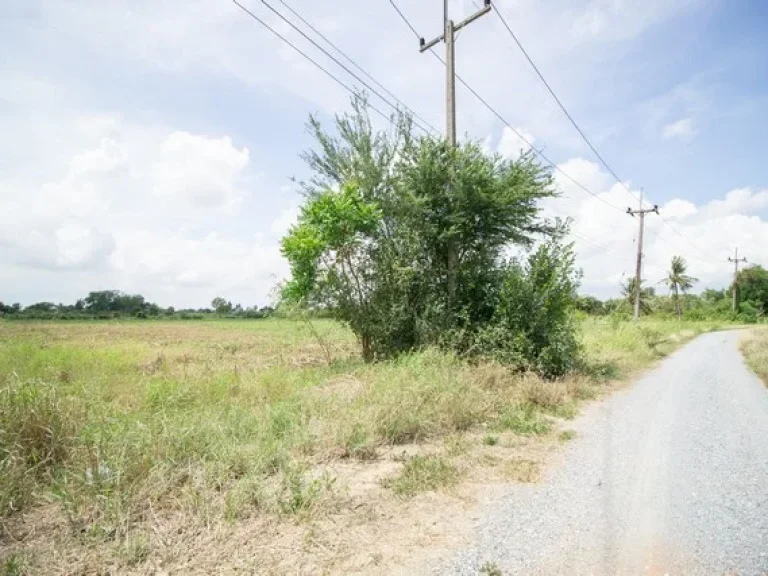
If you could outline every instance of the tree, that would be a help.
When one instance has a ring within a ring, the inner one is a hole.
[[[15,314],[21,311],[21,306],[19,303],[15,303],[12,305],[7,305],[0,301],[0,314]]]
[[[698,282],[698,279],[686,274],[687,270],[687,264],[685,260],[682,256],[673,256],[667,278],[665,280],[667,285],[673,293],[678,320],[682,315],[682,310],[679,297],[679,292],[687,293],[692,288],[694,284]]]
[[[641,279],[640,288],[640,310],[642,313],[649,314],[652,312],[651,300],[655,295],[655,291],[653,287],[644,287]],[[622,295],[629,304],[631,309],[634,307],[635,299],[635,285],[636,281],[634,277],[630,277],[627,282],[621,285],[621,291]]]
[[[737,289],[739,298],[742,302],[752,302],[758,309],[761,314],[768,314],[768,271],[759,265],[752,265],[739,271],[735,281],[735,285],[731,285],[731,290]]]
[[[232,310],[232,304],[228,301],[221,297],[217,297],[212,300],[211,306],[217,314],[229,314]]]
[[[585,313],[591,315],[601,315],[605,313],[605,306],[603,302],[595,297],[586,295],[584,296],[578,296],[576,303],[576,308]]]
[[[511,268],[502,261],[510,246],[528,249],[536,239],[551,239],[556,227],[540,218],[537,202],[554,194],[550,173],[526,155],[515,161],[485,153],[479,143],[463,143],[455,149],[442,140],[429,137],[411,139],[409,119],[397,116],[390,132],[374,132],[363,102],[356,98],[351,113],[336,116],[336,135],[326,132],[313,117],[309,125],[318,147],[304,154],[314,176],[302,184],[306,197],[297,223],[282,241],[282,251],[291,266],[291,278],[281,289],[281,303],[324,311],[349,324],[359,339],[364,360],[371,361],[426,345],[444,346],[466,355],[481,349],[490,354],[518,334],[527,334],[525,326],[499,320],[499,307],[505,298],[504,283],[523,276],[534,285],[549,277],[535,273],[536,267]],[[560,281],[576,278],[572,267],[551,264]],[[547,348],[546,340],[525,348],[525,354],[537,355]],[[478,341],[493,324],[497,334],[479,347]],[[568,312],[572,311],[572,300],[566,299]]]

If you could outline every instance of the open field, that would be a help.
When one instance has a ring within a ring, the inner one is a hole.
[[[391,570],[429,550],[451,545],[447,528],[460,533],[460,521],[479,486],[511,481],[536,481],[550,452],[570,437],[562,422],[574,416],[580,402],[596,397],[617,381],[645,367],[700,332],[717,327],[705,323],[582,321],[582,337],[588,360],[583,372],[555,382],[513,373],[495,364],[469,365],[438,351],[426,351],[370,366],[361,362],[352,333],[330,321],[299,322],[272,319],[253,321],[33,323],[0,323],[0,558],[3,569],[34,573],[113,571],[140,573],[155,570],[204,572],[223,567],[270,573]]]

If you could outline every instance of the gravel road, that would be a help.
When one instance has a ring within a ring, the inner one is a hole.
[[[768,390],[746,367],[738,349],[739,332],[724,332],[702,335],[671,356],[630,387],[590,407],[571,426],[578,434],[540,484],[511,486],[503,498],[481,514],[473,547],[462,551],[435,571],[440,574],[478,574],[485,563],[499,568],[503,574],[717,574],[768,575]]]

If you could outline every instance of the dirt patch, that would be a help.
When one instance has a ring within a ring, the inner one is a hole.
[[[312,477],[335,477],[334,495],[321,508],[305,516],[293,518],[264,514],[233,522],[218,518],[213,521],[191,516],[182,509],[149,510],[124,541],[97,541],[87,535],[74,533],[57,504],[39,508],[5,526],[0,560],[12,553],[24,558],[32,573],[51,574],[117,573],[124,574],[199,574],[222,573],[297,574],[410,574],[424,572],[441,558],[470,541],[480,508],[499,495],[506,482],[537,482],[556,442],[504,434],[494,446],[482,445],[482,434],[465,434],[459,442],[428,443],[381,450],[377,461],[332,461],[313,470]],[[402,499],[381,486],[383,480],[399,473],[408,457],[443,453],[462,470],[464,481],[455,487]]]

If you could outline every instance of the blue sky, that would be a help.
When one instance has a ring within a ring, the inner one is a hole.
[[[277,243],[295,217],[300,198],[289,178],[308,175],[298,154],[310,144],[304,126],[309,112],[326,119],[347,106],[348,94],[254,22],[228,0],[34,2],[11,0],[0,8],[0,127],[6,136],[0,144],[0,301],[72,301],[92,289],[114,288],[139,292],[165,305],[204,306],[217,294],[248,305],[268,302],[270,289],[288,273]],[[502,12],[569,110],[634,194],[642,185],[646,198],[661,205],[664,221],[649,216],[644,277],[658,281],[673,254],[684,254],[704,286],[726,285],[731,270],[725,260],[736,245],[754,262],[768,261],[768,177],[763,144],[768,118],[768,40],[762,32],[768,22],[768,6],[760,2],[699,0],[499,0],[494,7]],[[611,204],[623,208],[634,201],[597,161],[541,85],[493,13],[461,32],[457,45],[458,71],[515,127],[573,177]],[[416,41],[386,0],[332,2],[328,0],[285,0],[434,126],[443,127],[443,71],[437,60],[418,52]],[[610,297],[633,268],[636,222],[557,177],[564,196],[543,206],[547,213],[572,216],[585,292]],[[458,91],[459,132],[486,143],[489,148],[514,157],[525,145],[459,86]],[[417,29],[428,38],[440,32],[440,0],[399,0],[399,5]],[[259,0],[243,3],[351,84],[353,80],[271,14]],[[457,21],[475,8],[470,1],[453,1],[450,12]],[[287,14],[278,0],[269,2]]]

